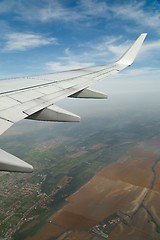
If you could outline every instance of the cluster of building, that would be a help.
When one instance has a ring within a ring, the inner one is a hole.
[[[106,218],[101,222],[95,226],[90,230],[90,232],[95,234],[105,239],[108,239],[109,235],[113,230],[122,220],[120,216],[119,216],[115,213],[110,216]]]

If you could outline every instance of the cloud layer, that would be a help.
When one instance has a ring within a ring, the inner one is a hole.
[[[160,7],[157,0],[157,6],[154,0],[154,8],[147,7],[147,1],[112,1],[112,2],[101,0],[87,0],[74,1],[72,8],[67,1],[50,0],[32,1],[12,0],[2,0],[0,3],[0,14],[10,13],[12,18],[25,21],[54,22],[60,21],[61,22],[65,22],[71,24],[80,23],[84,24],[85,22],[88,23],[93,21],[99,23],[100,19],[106,20],[106,25],[109,20],[122,20],[134,22],[139,26],[148,27],[158,31],[158,29],[156,29],[160,27],[160,16],[159,9]]]
[[[56,38],[50,37],[46,37],[39,34],[27,33],[10,33],[5,35],[5,40],[6,40],[4,48],[5,51],[22,51],[26,50],[30,48],[40,47],[41,46],[53,44],[57,44],[58,43]]]

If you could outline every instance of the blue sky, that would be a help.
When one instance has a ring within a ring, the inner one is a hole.
[[[58,71],[75,68],[99,64],[109,63],[117,59],[138,36],[141,32],[147,32],[148,35],[144,45],[134,65],[126,71],[112,79],[120,79],[134,81],[139,78],[139,84],[145,82],[148,90],[158,91],[153,86],[151,80],[159,82],[160,68],[160,1],[156,0],[150,1],[123,1],[117,0],[113,1],[101,0],[67,0],[38,0],[40,1],[32,0],[0,0],[0,77],[19,76],[48,72]],[[132,89],[138,90],[143,88],[143,86],[138,86],[138,84],[133,82]],[[115,89],[123,87],[124,82]],[[107,82],[106,88],[109,86]]]

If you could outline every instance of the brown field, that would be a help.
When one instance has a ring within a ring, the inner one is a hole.
[[[160,192],[160,163],[159,161],[155,169],[156,173],[156,178],[154,186],[154,190]]]
[[[21,232],[24,232],[32,228],[33,227],[38,223],[40,222],[38,220],[34,220],[29,223],[28,224],[26,227],[21,230]]]
[[[98,144],[93,145],[89,148],[92,150],[98,150],[107,146],[107,145],[102,143],[98,143]]]
[[[153,177],[153,173],[151,170],[152,166],[157,159],[157,155],[154,154],[143,150],[139,148],[134,150],[128,158],[122,159],[115,163],[111,164],[106,168],[105,168],[100,172],[97,174],[114,180],[119,180],[135,185],[143,187],[149,187],[151,181]]]
[[[137,214],[133,217],[132,221],[130,221],[128,225],[123,223],[119,224],[115,230],[110,234],[110,240],[120,239],[127,240],[140,240],[155,239],[153,233],[156,231],[155,226],[150,220],[150,218],[148,214],[145,209],[140,209]],[[143,218],[143,222],[142,220]]]
[[[87,151],[83,150],[80,151],[72,154],[67,154],[66,157],[69,158],[76,158],[81,156],[87,153]]]
[[[50,238],[58,235],[62,233],[66,230],[64,227],[57,226],[51,223],[46,223],[45,226],[45,231],[42,231],[38,232],[38,234],[32,239],[36,240],[45,239],[50,239]],[[30,238],[26,238],[26,240],[29,240],[33,238],[28,237]]]
[[[90,182],[83,187],[77,192],[67,199],[70,202],[65,206],[65,210],[83,215],[95,220],[100,221],[104,219],[108,215],[112,214],[113,211],[117,211],[120,209],[124,209],[128,213],[137,206],[137,202],[140,201],[144,197],[146,190],[140,187],[134,186],[130,184],[123,182],[119,181],[115,181],[99,176],[95,176]],[[135,200],[136,197],[136,202]]]
[[[48,219],[49,223],[47,222],[35,236],[31,238],[27,238],[27,240],[38,240],[36,239],[48,240],[52,238],[60,240],[76,240],[81,239],[88,240],[103,239],[91,231],[91,229],[102,222],[115,214],[121,218],[118,224],[110,230],[108,239],[111,240],[117,239],[118,240],[144,240],[148,239],[152,240],[156,240],[160,239],[160,235],[157,231],[160,226],[160,195],[159,191],[160,175],[160,166],[156,155],[141,148],[132,150],[131,155],[116,162],[103,169],[86,184],[83,186],[76,192],[67,198],[67,204],[55,214]],[[155,172],[152,170],[155,166]]]
[[[160,227],[160,195],[159,193],[154,191],[150,191],[146,200],[145,201],[144,205],[146,206],[149,212],[150,212],[154,219]]]
[[[83,215],[77,213],[71,212],[67,210],[63,209],[63,210],[54,215],[54,217],[51,217],[49,220],[54,222],[59,225],[64,226],[66,228],[71,229],[69,228],[78,229],[88,229],[93,226],[97,224],[99,222],[86,217],[87,216]]]
[[[69,231],[63,234],[59,237],[58,236],[57,240],[83,240],[83,239],[87,240],[91,240],[91,236],[92,238],[91,234],[88,233],[84,231]]]

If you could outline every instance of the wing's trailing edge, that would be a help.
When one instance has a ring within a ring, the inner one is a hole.
[[[11,79],[7,81],[0,81],[0,135],[2,134],[15,123],[23,119],[29,119],[46,121],[71,122],[76,121],[74,122],[80,121],[80,117],[63,109],[62,109],[55,105],[56,102],[67,97],[80,98],[86,98],[103,99],[107,98],[107,95],[88,89],[92,83],[104,79],[117,73],[133,63],[140,49],[147,34],[143,32],[127,51],[122,56],[119,60],[111,64],[92,67],[56,73],[41,75],[30,76],[19,78]],[[12,155],[0,149],[0,170],[4,171],[23,172],[32,172],[33,168],[31,165]]]

